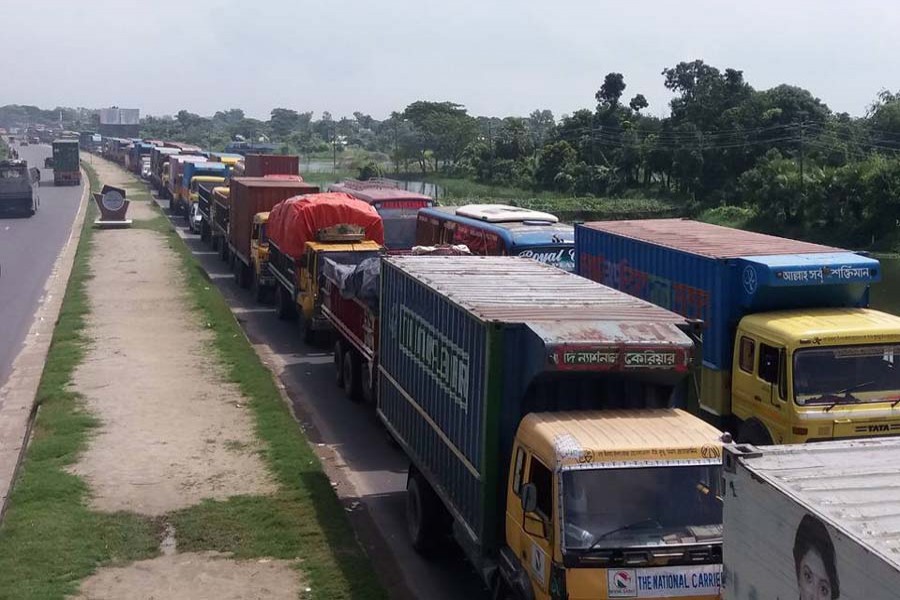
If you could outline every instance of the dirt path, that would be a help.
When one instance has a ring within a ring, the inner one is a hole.
[[[250,561],[236,561],[215,553],[185,553],[141,561],[125,567],[104,569],[82,583],[81,593],[72,600],[193,600],[203,599],[226,600],[296,600],[299,593],[296,573],[287,562],[274,560]]]
[[[260,455],[264,447],[256,439],[252,417],[237,387],[225,382],[210,345],[210,334],[200,326],[198,316],[191,310],[178,259],[163,235],[146,229],[99,230],[94,234],[88,295],[90,311],[85,333],[92,342],[86,356],[75,372],[73,384],[101,425],[72,471],[85,479],[91,490],[91,508],[102,511],[130,511],[155,517],[196,504],[205,499],[224,499],[237,495],[266,495],[277,488]],[[80,599],[150,598],[228,600],[242,598],[297,598],[300,591],[299,573],[287,561],[236,561],[221,555],[165,552],[162,557],[121,567],[101,569],[82,585]],[[134,179],[113,164],[93,159],[102,183],[134,185]],[[157,215],[147,202],[133,202],[128,215],[137,221]]]

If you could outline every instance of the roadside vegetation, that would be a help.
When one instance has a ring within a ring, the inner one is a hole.
[[[38,393],[39,410],[32,439],[0,530],[0,598],[62,598],[77,591],[80,581],[102,566],[118,565],[158,556],[167,523],[175,528],[179,552],[212,550],[233,553],[237,559],[270,558],[298,561],[308,598],[373,600],[387,597],[356,538],[340,501],[277,388],[272,375],[261,362],[216,287],[212,285],[162,213],[148,221],[136,221],[134,226],[160,232],[178,255],[194,310],[214,335],[211,348],[219,355],[228,377],[239,386],[255,418],[256,430],[265,445],[264,457],[280,486],[276,493],[266,496],[241,496],[222,501],[210,501],[154,519],[129,513],[101,513],[88,509],[88,487],[82,479],[67,472],[84,449],[98,420],[84,410],[82,400],[70,387],[73,375],[91,341],[84,336],[85,320],[89,312],[86,288],[90,279],[90,257],[96,208],[91,203],[79,241],[74,265]],[[128,185],[130,199],[150,200],[146,188]],[[95,171],[85,163],[92,190],[100,190]]]
[[[159,528],[152,520],[128,513],[103,514],[87,509],[88,489],[83,480],[67,472],[67,468],[75,463],[97,421],[83,409],[81,398],[68,387],[75,369],[83,358],[89,341],[84,335],[85,319],[88,313],[86,286],[90,278],[90,257],[93,232],[91,224],[97,213],[91,203],[79,239],[75,260],[37,395],[39,407],[31,441],[10,498],[8,509],[0,528],[0,597],[21,599],[36,598],[61,598],[76,591],[79,581],[90,574],[100,565],[125,563],[153,556],[159,549]],[[89,171],[91,189],[99,189],[95,176]]]
[[[142,136],[181,140],[220,150],[232,139],[269,141],[285,153],[300,153],[307,165],[316,160],[319,168],[335,160],[342,173],[364,177],[386,175],[443,182],[448,198],[500,199],[528,203],[538,198],[548,206],[565,210],[565,199],[643,199],[662,204],[680,215],[741,223],[747,228],[853,247],[891,249],[899,243],[896,224],[900,219],[900,92],[882,90],[860,118],[835,112],[806,89],[787,84],[756,90],[737,68],[718,68],[695,59],[662,70],[660,84],[673,94],[667,117],[654,116],[642,91],[629,89],[624,74],[611,72],[599,78],[595,97],[585,99],[586,108],[558,117],[546,109],[536,109],[526,116],[474,116],[455,102],[416,101],[380,120],[362,112],[340,117],[275,107],[267,120],[253,119],[234,107],[205,117],[182,110],[172,117],[146,117],[142,123]],[[58,108],[51,111],[13,105],[0,108],[0,126],[17,122],[37,122],[61,113],[75,128],[86,122],[85,112]],[[308,175],[311,181],[331,181],[325,174]],[[648,204],[642,214],[653,216],[658,204]],[[630,214],[602,209],[599,215]]]

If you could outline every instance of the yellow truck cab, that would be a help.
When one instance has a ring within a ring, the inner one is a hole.
[[[358,263],[365,257],[386,253],[386,249],[379,243],[364,239],[364,232],[355,230],[350,233],[339,231],[335,228],[327,228],[317,233],[317,240],[306,243],[304,255],[299,262],[298,287],[296,297],[297,308],[305,323],[315,331],[330,329],[330,324],[321,312],[321,296],[322,274],[321,270],[324,266],[324,259],[329,258],[339,263]],[[341,229],[349,229],[346,225]]]
[[[737,441],[756,445],[783,444],[884,435],[900,435],[900,317],[868,309],[870,286],[881,280],[881,268],[877,259],[837,248],[679,219],[601,222],[576,225],[577,273],[591,279],[606,283],[702,323],[702,363],[699,370],[698,401],[704,416],[722,428],[736,433]]]
[[[188,194],[188,210],[190,213],[190,207],[198,202],[200,185],[204,185],[207,187],[220,187],[226,184],[226,179],[222,177],[203,175],[201,176],[196,176],[191,179]]]
[[[698,418],[678,409],[646,409],[527,414],[520,424],[514,442],[509,474],[506,514],[506,540],[511,551],[525,567],[534,599],[592,600],[614,598],[677,598],[710,600],[720,597],[722,528],[721,477],[722,433]]]
[[[270,213],[266,211],[254,215],[251,233],[251,248],[250,252],[253,271],[252,287],[258,301],[264,300],[268,291],[274,287],[275,280],[268,267],[269,247],[266,229]]]
[[[822,308],[799,311],[780,311],[750,315],[740,321],[735,341],[736,366],[732,376],[732,408],[736,416],[746,422],[754,419],[765,430],[757,434],[778,444],[899,434],[900,425],[900,317],[869,309],[857,308]]]

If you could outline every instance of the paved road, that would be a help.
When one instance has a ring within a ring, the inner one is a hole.
[[[44,160],[51,152],[49,145],[30,145],[25,147],[16,146],[21,159],[27,160],[30,167],[41,167],[43,185],[39,188],[40,206],[35,216],[28,218],[0,217],[0,328],[0,388],[6,382],[11,370],[11,364],[21,349],[55,261],[71,230],[82,192],[81,186],[54,187],[52,183],[52,170],[43,169]]]
[[[316,446],[330,475],[337,475],[338,491],[360,537],[392,591],[392,596],[399,599],[458,600],[482,600],[488,597],[479,577],[464,559],[459,549],[454,545],[433,561],[424,561],[410,547],[405,527],[405,494],[407,461],[402,453],[391,445],[372,408],[351,403],[335,385],[331,353],[308,347],[302,341],[297,324],[278,320],[273,308],[255,304],[249,291],[238,288],[224,263],[195,235],[186,232],[183,218],[169,216],[212,280],[222,292],[253,344],[263,344],[273,355],[274,362],[284,367],[282,379],[307,435]]]

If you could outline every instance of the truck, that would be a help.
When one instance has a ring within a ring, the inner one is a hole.
[[[202,242],[211,243],[213,213],[212,209],[214,202],[214,190],[221,187],[226,190],[223,186],[201,183],[198,187],[198,211],[201,216],[200,233]]]
[[[213,249],[219,252],[219,256],[222,261],[227,261],[229,258],[228,245],[228,238],[230,211],[230,187],[217,187],[213,189],[212,200],[210,207],[210,222],[211,226],[210,237],[210,242]]]
[[[251,257],[252,238],[254,227],[254,218],[257,214],[270,211],[273,207],[282,201],[295,196],[318,193],[319,187],[297,181],[279,181],[256,177],[239,177],[231,179],[229,196],[228,245],[228,254],[230,258],[236,283],[241,287],[248,288],[254,281],[253,261]]]
[[[383,223],[376,211],[368,204],[343,193],[327,193],[303,196],[280,203],[273,208],[268,219],[268,268],[275,281],[277,312],[279,318],[288,320],[300,317],[304,340],[310,344],[316,343],[320,332],[331,331],[331,324],[322,312],[322,292],[325,258],[343,264],[358,264],[364,259],[379,256],[383,251]]]
[[[637,221],[594,222],[575,226],[577,273],[702,322],[703,361],[698,374],[697,396],[702,414],[721,427],[737,433],[737,440],[759,446],[858,437],[900,434],[900,370],[894,369],[896,353],[900,350],[900,317],[868,309],[869,285],[881,279],[878,260],[836,248],[681,219]]]
[[[180,196],[176,202],[177,209],[187,215],[191,213],[191,205],[197,201],[197,187],[201,178],[207,183],[214,182],[225,185],[230,174],[230,170],[224,163],[207,161],[191,161],[184,164],[182,168],[182,181],[179,192]]]
[[[897,598],[900,587],[900,557],[897,550],[897,510],[900,479],[895,466],[900,460],[900,438],[876,438],[822,442],[817,444],[759,447],[739,445],[725,448],[724,481],[724,577],[723,596],[725,600],[785,599],[860,600]]]
[[[243,164],[243,170],[240,176],[247,177],[263,177],[269,175],[299,175],[299,156],[293,155],[257,154],[248,154],[244,157]]]
[[[171,155],[179,154],[179,150],[175,148],[156,146],[151,148],[150,157],[150,181],[153,188],[160,193],[165,189],[163,185],[163,175],[167,167],[168,161]]]
[[[346,261],[339,263],[326,257],[322,268],[321,303],[322,314],[330,323],[335,333],[333,357],[336,384],[343,389],[348,399],[355,402],[363,401],[367,404],[374,404],[377,394],[379,313],[380,273],[380,255],[368,258],[362,257],[359,262]],[[412,254],[439,256],[471,254],[466,246],[438,246],[434,247],[418,247],[412,250]]]
[[[181,205],[178,203],[181,201],[184,170],[185,164],[190,163],[207,162],[207,158],[203,156],[193,155],[180,155],[170,155],[167,168],[168,173],[167,196],[170,201],[170,210],[176,212],[180,211]]]
[[[531,259],[490,256],[393,256],[382,259],[377,415],[409,459],[406,498],[407,531],[414,549],[427,556],[454,539],[497,598],[578,600],[638,597],[714,599],[720,595],[722,530],[721,475],[723,436],[716,428],[680,409],[694,348],[687,319],[652,304]]]
[[[0,160],[0,213],[16,213],[20,215],[33,216],[39,205],[39,197],[36,189],[40,179],[40,171],[36,168],[29,168],[27,162],[23,160]]]
[[[52,142],[52,161],[54,177],[54,185],[81,185],[81,178],[78,141],[71,139],[57,139]]]

